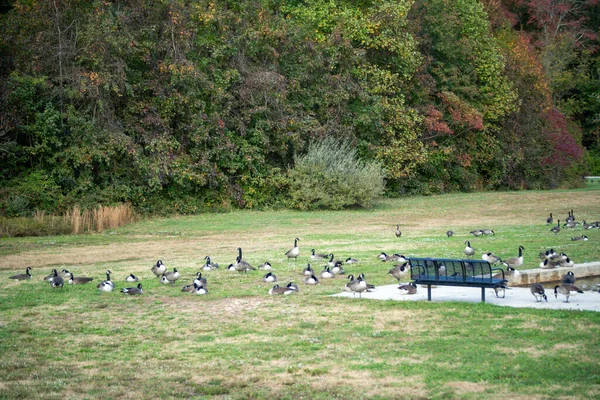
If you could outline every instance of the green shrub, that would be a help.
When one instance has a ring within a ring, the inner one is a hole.
[[[356,149],[351,143],[332,138],[327,138],[320,141],[311,143],[307,153],[303,155],[296,155],[294,159],[295,165],[290,171],[290,207],[302,210],[327,209],[341,209],[352,206],[371,207],[374,200],[384,192],[384,173],[380,164],[373,162],[365,162],[358,159]]]

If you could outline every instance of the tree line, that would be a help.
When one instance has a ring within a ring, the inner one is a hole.
[[[54,212],[81,205],[128,203],[146,213],[190,213],[228,208],[306,207],[294,162],[314,144],[333,138],[361,162],[382,166],[386,195],[431,194],[458,191],[519,189],[546,189],[575,184],[583,173],[599,169],[600,64],[597,49],[600,8],[595,1],[495,0],[339,0],[178,0],[162,1],[4,0],[0,5],[0,158],[3,179],[0,185],[0,211],[7,216],[24,216],[39,210]],[[312,179],[310,191],[319,190]]]

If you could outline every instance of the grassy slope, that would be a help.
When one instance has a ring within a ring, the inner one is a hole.
[[[492,398],[599,397],[600,377],[597,359],[600,354],[600,316],[596,313],[499,308],[485,304],[448,303],[444,304],[379,302],[325,297],[342,289],[345,282],[340,277],[313,288],[303,285],[299,273],[306,264],[310,248],[336,254],[336,258],[357,257],[361,264],[347,268],[350,273],[364,272],[375,285],[395,283],[386,273],[391,266],[375,259],[379,251],[400,252],[407,255],[461,257],[465,239],[481,252],[493,251],[504,257],[515,255],[520,244],[526,248],[524,269],[538,266],[537,253],[551,247],[567,253],[577,262],[600,260],[599,230],[586,231],[589,242],[570,242],[570,237],[582,234],[581,228],[554,236],[544,222],[549,212],[563,219],[571,208],[579,220],[600,220],[600,199],[598,190],[573,191],[460,194],[384,201],[373,210],[337,212],[238,212],[146,221],[100,235],[4,239],[0,243],[4,261],[0,270],[0,397],[125,397],[218,395],[235,398],[260,397],[298,398],[363,397]],[[223,266],[233,261],[237,246],[244,248],[244,257],[254,265],[269,260],[283,284],[292,279],[301,285],[299,295],[271,298],[266,292],[271,285],[261,282],[262,272],[255,271],[243,276],[223,270],[206,272],[211,294],[199,298],[178,290],[190,281],[207,254]],[[40,279],[55,267],[102,279],[104,270],[110,267],[118,287],[130,286],[121,280],[130,272],[141,275],[146,293],[133,299],[118,293],[98,293],[93,285],[70,287],[55,293]],[[158,258],[184,273],[180,284],[166,287],[151,278],[150,267]],[[298,236],[302,253],[296,265],[288,264],[283,255]],[[34,267],[34,280],[14,283],[6,278],[29,265]],[[485,227],[494,229],[497,235],[473,239],[468,231]],[[393,233],[398,222],[404,235],[397,240]],[[444,235],[449,228],[457,233],[450,239]]]

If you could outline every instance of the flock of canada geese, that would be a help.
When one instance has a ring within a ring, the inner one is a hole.
[[[345,275],[344,265],[358,263],[357,259],[350,257],[344,260],[335,259],[333,254],[318,253],[311,249],[310,261],[325,263],[321,272],[316,272],[309,263],[302,272],[305,285],[318,285],[321,279],[330,279],[340,275]],[[377,258],[384,262],[390,262],[394,267],[387,272],[398,281],[398,289],[407,294],[417,294],[417,287],[413,282],[401,284],[410,277],[410,266],[409,259],[400,254],[389,255],[382,251]],[[257,269],[267,271],[262,280],[267,283],[274,283],[278,280],[269,261],[254,267],[243,258],[242,248],[238,247],[235,261],[227,266],[227,270],[243,273]],[[213,262],[209,256],[205,256],[205,261],[191,283],[184,285],[180,291],[200,295],[208,294],[207,281],[201,271],[209,271],[219,269],[219,264]],[[65,282],[75,285],[86,284],[94,280],[90,277],[77,276],[65,269],[59,272],[55,269],[43,279],[53,288],[63,288]],[[523,246],[519,246],[517,256],[505,260],[490,252],[482,254],[482,259],[490,263],[504,266],[509,279],[519,274],[517,268],[523,264]],[[552,248],[539,254],[541,260],[539,267],[543,269],[573,266],[573,261],[564,253],[557,254]],[[162,260],[158,260],[150,269],[153,274],[162,284],[169,285],[175,284],[181,277],[181,273],[175,268],[170,272]],[[556,299],[559,294],[565,296],[567,302],[573,293],[584,293],[575,285],[576,279],[574,273],[569,271],[563,277],[560,285],[553,287]],[[351,274],[347,276],[348,281],[343,290],[362,296],[363,292],[374,289],[373,285],[366,282],[364,274],[360,273],[356,278]],[[130,273],[124,280],[128,283],[137,283],[136,286],[121,288],[120,292],[127,295],[140,295],[144,293],[139,277]],[[300,290],[293,281],[283,286],[276,284],[268,291],[270,295],[288,295]],[[117,288],[111,277],[112,271],[106,270],[106,279],[96,285],[98,291],[111,292]],[[548,301],[544,286],[540,283],[533,283],[530,289],[537,302]],[[293,246],[285,254],[289,262],[294,259],[294,265],[300,253],[299,238],[295,238]],[[562,226],[572,229],[579,225],[571,209]],[[10,279],[21,281],[31,279],[31,267],[27,267],[25,273],[11,276]],[[486,235],[496,235],[492,229],[479,229],[468,232],[475,237]],[[467,239],[463,252],[469,258],[473,257],[476,251]],[[600,229],[599,220],[590,224],[583,221],[582,225],[584,229]],[[550,229],[556,235],[561,229],[560,220]],[[553,217],[551,212],[545,223],[553,225]],[[395,236],[401,238],[400,226],[396,225]],[[587,241],[587,236],[582,235],[571,239]],[[446,231],[447,237],[454,236],[454,231]]]

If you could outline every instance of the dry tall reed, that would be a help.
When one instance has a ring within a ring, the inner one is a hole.
[[[135,218],[131,206],[127,204],[122,204],[117,206],[106,206],[99,205],[94,209],[90,210],[86,209],[82,211],[79,205],[75,205],[64,214],[63,218],[71,225],[73,234],[77,234],[91,231],[102,232],[106,229],[113,229],[127,224],[133,222]]]

